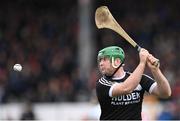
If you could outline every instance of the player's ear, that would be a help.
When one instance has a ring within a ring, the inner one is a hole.
[[[118,67],[121,63],[121,62],[120,58],[116,58],[115,62],[116,60],[116,65],[118,65]]]
[[[115,68],[119,67],[120,63],[121,65],[121,60],[118,58],[114,59],[114,57],[112,57],[112,66]]]

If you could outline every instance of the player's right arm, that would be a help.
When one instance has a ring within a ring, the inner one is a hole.
[[[168,98],[170,97],[172,92],[171,93],[171,88],[169,82],[169,81],[164,75],[161,71],[159,65],[160,67],[160,63],[158,66],[154,66],[153,63],[157,61],[157,58],[156,58],[151,54],[150,53],[147,60],[147,64],[151,71],[154,78],[156,82],[156,85],[152,91],[152,94],[154,94],[162,98]]]
[[[138,65],[131,75],[123,82],[122,83],[118,83],[114,84],[111,88],[112,88],[112,97],[124,94],[126,94],[130,93],[136,88],[140,81],[144,72],[144,70],[146,65],[146,61],[149,54],[150,53],[146,50],[142,48],[139,53],[139,55],[140,61]]]

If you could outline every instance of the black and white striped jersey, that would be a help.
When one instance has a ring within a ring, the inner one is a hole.
[[[156,84],[156,82],[150,77],[144,74],[140,82],[137,87],[136,87],[132,93],[124,95],[121,95],[117,97],[112,97],[112,90],[114,85],[118,83],[120,83],[126,80],[130,75],[129,71],[128,73],[127,71],[124,76],[121,78],[108,79],[105,77],[100,78],[97,82],[96,87],[96,91],[99,103],[100,103],[101,109],[101,113],[100,120],[141,120],[141,115],[143,96],[145,91],[151,93]]]

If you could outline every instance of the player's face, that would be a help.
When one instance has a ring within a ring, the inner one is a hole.
[[[98,60],[99,68],[100,71],[102,75],[106,75],[109,76],[113,74],[114,70],[114,68],[112,66],[110,59],[107,57],[103,57]]]

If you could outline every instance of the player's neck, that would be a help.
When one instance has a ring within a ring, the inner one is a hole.
[[[113,78],[121,78],[125,76],[125,72],[123,68],[121,66],[118,71],[114,74]]]

